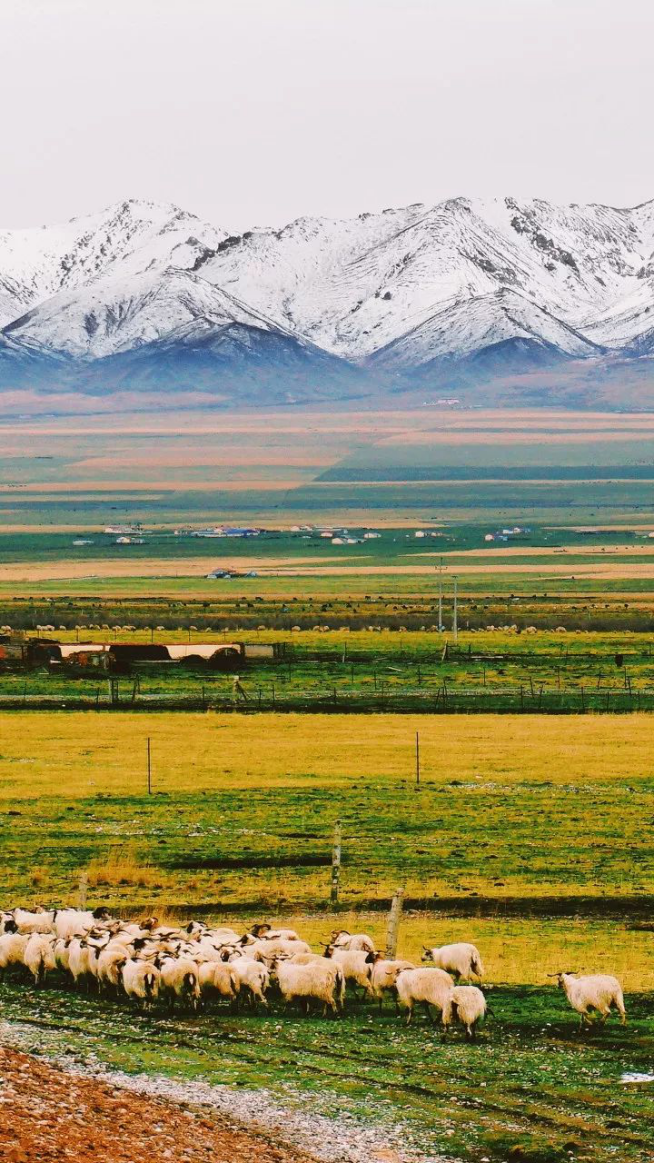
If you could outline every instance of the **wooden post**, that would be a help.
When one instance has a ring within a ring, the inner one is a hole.
[[[80,910],[85,910],[87,902],[88,876],[86,872],[80,873],[78,892],[78,906]]]
[[[341,856],[341,821],[337,820],[334,826],[333,846],[332,855],[331,890],[330,897],[332,905],[338,903]]]
[[[147,739],[147,790],[149,795],[152,795],[151,772],[151,739],[149,736]]]
[[[395,959],[397,950],[399,927],[402,912],[404,889],[399,887],[393,895],[388,919],[386,953],[386,959]]]
[[[416,785],[420,786],[420,748],[419,731],[416,731],[415,746],[416,781]]]

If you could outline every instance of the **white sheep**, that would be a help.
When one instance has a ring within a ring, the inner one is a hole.
[[[0,981],[4,978],[5,970],[10,967],[24,964],[24,956],[25,948],[29,939],[29,934],[22,934],[14,932],[9,932],[0,936]]]
[[[110,916],[109,910],[105,908],[99,908],[91,911],[67,908],[57,911],[54,920],[54,931],[57,937],[64,940],[76,935],[80,935],[93,929],[99,921],[107,921]]]
[[[593,1024],[588,1011],[593,1010],[599,1014],[602,1024],[608,1019],[612,1006],[616,1009],[620,1016],[622,1024],[626,1024],[626,1014],[622,988],[618,980],[613,975],[599,974],[579,976],[573,971],[549,975],[556,978],[559,988],[563,989],[570,1004],[580,1015],[580,1029]]]
[[[246,990],[251,1006],[261,1003],[267,1009],[268,1003],[265,995],[270,985],[270,974],[265,964],[238,950],[234,950],[229,956],[229,963],[236,976],[239,988],[239,994]]]
[[[449,974],[439,968],[416,968],[400,971],[397,977],[396,988],[399,1001],[408,1011],[407,1024],[411,1022],[413,1015],[413,1008],[416,1002],[423,1003],[429,1020],[434,1024],[430,1008],[432,1006],[440,1011],[443,1025],[447,1026],[451,1019],[451,1002],[453,981]]]
[[[371,967],[370,984],[372,993],[379,1003],[379,1009],[381,1013],[384,995],[392,993],[395,998],[395,1007],[397,1013],[397,997],[396,984],[399,973],[406,969],[416,969],[415,963],[399,959],[386,959],[380,952],[366,954],[366,958]]]
[[[56,910],[46,912],[40,907],[33,911],[30,911],[19,908],[13,909],[13,919],[17,927],[17,931],[22,934],[37,933],[47,934],[52,932],[54,921],[56,914]]]
[[[129,998],[142,1001],[143,1010],[148,1010],[158,995],[160,978],[160,970],[155,966],[147,962],[133,959],[128,959],[122,967],[122,984],[126,994]]]
[[[287,960],[280,959],[274,962],[273,966],[282,996],[286,1005],[295,1000],[300,1002],[308,1014],[310,1000],[322,1001],[323,1005],[323,1017],[329,1008],[336,1017],[342,1007],[345,981],[341,966],[330,960],[323,958],[321,963],[315,962],[305,965],[294,964]]]
[[[474,976],[480,978],[484,977],[484,969],[480,954],[475,945],[465,942],[460,942],[439,947],[430,948],[423,946],[425,951],[422,960],[432,962],[434,966],[446,971],[458,980],[462,978],[469,979]]]
[[[31,933],[26,943],[23,955],[23,963],[34,978],[35,985],[40,987],[45,981],[47,972],[56,969],[52,937],[38,933]]]
[[[68,950],[68,959],[69,971],[75,988],[83,983],[88,987],[91,975],[90,966],[91,951],[85,938],[74,937],[70,942]]]
[[[161,972],[160,983],[160,992],[167,996],[171,1010],[177,1000],[188,1002],[192,1009],[197,1009],[200,999],[199,976],[199,969],[197,963],[188,956],[176,957],[164,957],[159,966]]]
[[[68,939],[58,938],[55,940],[53,949],[56,968],[63,972],[69,972],[69,948],[72,937]]]
[[[98,982],[99,989],[112,990],[116,991],[122,983],[122,971],[125,964],[131,957],[132,950],[126,945],[121,943],[111,941],[99,952],[95,965],[95,971]]]
[[[466,1028],[466,1038],[475,1039],[477,1025],[482,1021],[485,1016],[487,1007],[485,997],[481,990],[474,986],[455,986],[452,992],[452,1020],[457,1021]]]
[[[342,949],[353,951],[357,950],[368,952],[374,952],[375,948],[373,940],[366,933],[351,934],[346,930],[334,930],[331,935],[330,944]]]
[[[330,945],[325,952],[325,958],[335,961],[342,969],[346,984],[350,983],[361,988],[365,996],[372,997],[371,980],[372,965],[368,962],[369,953],[364,950],[352,950],[340,948]]]
[[[295,930],[286,928],[273,928],[269,923],[260,923],[252,926],[250,930],[250,935],[256,939],[271,940],[279,939],[286,940],[299,940],[300,938]]]
[[[203,998],[222,997],[234,1001],[237,997],[239,989],[239,981],[231,964],[220,961],[207,960],[198,964],[198,976],[200,991]]]
[[[280,957],[291,957],[298,953],[312,953],[311,946],[306,942],[299,940],[281,939],[257,940],[251,944],[244,946],[249,955],[267,962]]]

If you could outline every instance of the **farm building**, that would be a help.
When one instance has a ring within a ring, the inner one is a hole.
[[[225,672],[234,672],[242,669],[248,659],[278,658],[285,653],[284,644],[247,643],[185,643],[181,644],[143,643],[64,643],[49,639],[33,639],[0,640],[0,664],[34,667],[46,666],[54,671],[60,668],[81,669],[96,669],[116,673],[126,673],[136,666],[147,665],[171,665],[195,667]]]

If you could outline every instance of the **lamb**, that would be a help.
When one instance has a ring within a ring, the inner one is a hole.
[[[476,1033],[476,1027],[485,1016],[487,1007],[485,997],[481,990],[474,986],[455,986],[452,992],[452,1019],[457,1021],[465,1027],[467,1038],[474,1040]]]
[[[396,988],[399,1001],[408,1010],[407,1025],[412,1021],[414,1003],[420,1002],[424,1004],[429,1020],[434,1024],[430,1008],[432,1006],[440,1011],[443,1025],[448,1026],[451,1020],[451,1012],[453,981],[449,974],[439,968],[417,968],[401,970],[397,977]]]
[[[323,1017],[327,1014],[329,1008],[336,1017],[342,1007],[345,981],[342,969],[338,964],[323,958],[321,963],[313,963],[306,965],[300,965],[281,959],[275,961],[273,967],[285,1005],[294,1000],[298,1000],[304,1007],[306,1013],[308,1013],[310,1001],[314,999],[323,1002]]]
[[[122,984],[126,995],[130,998],[141,1001],[144,1010],[149,1010],[154,999],[158,996],[160,979],[160,972],[157,967],[145,961],[140,961],[133,959],[128,959],[122,967]]]
[[[198,968],[199,974],[198,978],[200,990],[203,997],[223,997],[232,1001],[236,1000],[239,989],[239,984],[237,976],[232,966],[228,963],[220,961],[206,961],[199,964]]]
[[[580,1030],[592,1026],[592,1020],[588,1012],[590,1008],[599,1014],[602,1024],[608,1019],[612,1006],[618,1011],[623,1026],[627,1021],[622,988],[619,982],[614,976],[603,974],[577,976],[576,971],[568,971],[547,976],[556,977],[559,988],[563,989],[570,1004],[580,1015]]]
[[[166,995],[172,1010],[176,1000],[186,1001],[196,1011],[200,1000],[199,972],[198,963],[186,956],[176,958],[168,956],[163,959],[158,967],[161,971],[160,982],[160,992]]]
[[[380,1013],[382,1009],[384,993],[395,993],[395,1007],[397,1012],[397,999],[396,984],[399,973],[406,969],[412,969],[416,968],[415,964],[406,960],[394,959],[385,959],[380,952],[366,954],[366,959],[371,967],[370,985],[373,996],[378,1000]]]
[[[44,983],[48,971],[56,969],[56,964],[54,954],[53,942],[50,937],[43,934],[33,933],[29,937],[26,943],[23,956],[23,963],[34,978],[34,982],[37,987]]]
[[[422,960],[431,962],[437,967],[450,974],[458,980],[464,978],[469,980],[473,975],[481,979],[484,975],[484,968],[478,949],[472,943],[460,942],[439,947],[429,948],[423,946],[425,951]]]
[[[331,933],[330,943],[336,947],[347,950],[356,950],[368,952],[374,952],[375,948],[374,941],[365,933],[351,934],[346,930],[335,930]]]
[[[346,983],[350,982],[355,986],[359,985],[366,996],[372,996],[371,981],[370,982],[372,965],[368,961],[369,954],[363,950],[348,950],[329,945],[325,951],[325,958],[333,960],[341,967]]]

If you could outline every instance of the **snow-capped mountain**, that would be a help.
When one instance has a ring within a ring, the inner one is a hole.
[[[281,329],[259,312],[251,310],[232,296],[187,270],[168,267],[162,270],[150,267],[146,272],[96,278],[72,291],[61,291],[5,328],[4,333],[15,341],[39,345],[77,357],[98,358],[131,350],[175,333],[186,324],[196,323],[210,330],[235,324],[270,331]]]
[[[433,206],[418,204],[343,220],[302,218],[281,229],[256,229],[233,235],[173,206],[129,201],[58,227],[0,232],[0,319],[4,319],[5,350],[0,348],[0,383],[12,385],[19,367],[23,376],[52,376],[51,352],[59,376],[78,376],[83,384],[165,383],[191,387],[199,380],[213,392],[238,381],[240,398],[260,398],[262,384],[274,383],[277,396],[289,379],[288,398],[310,398],[313,392],[372,393],[447,382],[461,370],[482,399],[490,379],[559,365],[609,367],[639,360],[638,383],[647,380],[654,343],[654,202],[626,210],[597,205],[557,206],[541,200],[454,198]]]
[[[225,232],[202,222],[194,216],[172,205],[133,200],[112,206],[100,213],[76,218],[62,225],[0,232],[0,325],[5,325],[60,291],[81,288],[101,275],[122,276],[173,266],[187,268],[208,248],[215,248],[225,236]]]

